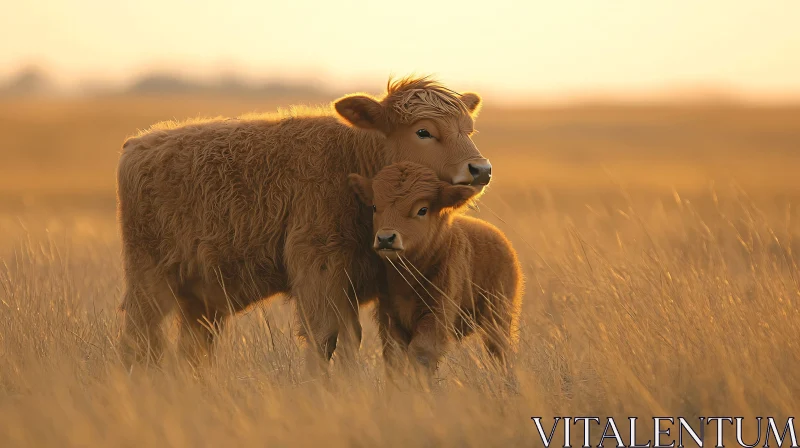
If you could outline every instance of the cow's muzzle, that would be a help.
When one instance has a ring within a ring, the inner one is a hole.
[[[472,180],[471,185],[476,186],[483,186],[488,185],[491,179],[492,173],[492,166],[487,159],[485,162],[481,162],[469,163],[468,166],[469,173],[472,175]]]
[[[451,179],[451,183],[455,185],[468,185],[476,187],[483,187],[490,183],[492,175],[492,165],[487,158],[477,158],[463,162],[459,165],[455,174]]]

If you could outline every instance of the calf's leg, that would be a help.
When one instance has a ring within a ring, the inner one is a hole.
[[[376,311],[376,320],[378,323],[378,331],[382,346],[382,353],[387,374],[391,376],[398,370],[406,365],[407,359],[408,348],[411,338],[411,336],[407,330],[401,326],[397,319],[393,318],[390,306],[388,304],[388,297],[380,296]]]
[[[513,338],[512,331],[513,318],[512,311],[510,304],[505,300],[486,300],[481,310],[479,321],[482,339],[487,350],[498,363],[504,368],[508,367],[508,357],[511,351]],[[500,299],[505,297],[499,296]]]
[[[430,312],[421,317],[417,324],[408,347],[408,351],[412,361],[416,363],[425,372],[432,375],[438,367],[439,363],[449,347],[451,343],[447,328],[443,321],[442,316],[437,316],[437,314]]]

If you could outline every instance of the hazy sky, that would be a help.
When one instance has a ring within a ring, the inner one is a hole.
[[[74,83],[80,79],[108,79],[123,83],[149,69],[169,69],[206,77],[234,71],[254,77],[291,76],[323,80],[338,85],[384,83],[389,74],[433,73],[460,90],[484,88],[507,94],[547,94],[595,92],[636,92],[680,86],[704,85],[738,89],[753,95],[779,96],[789,92],[800,93],[800,0],[659,0],[571,1],[491,0],[471,2],[465,0],[389,1],[270,0],[250,1],[210,0],[28,0],[5,2],[0,17],[0,77],[13,73],[21,64],[40,63],[64,83]]]

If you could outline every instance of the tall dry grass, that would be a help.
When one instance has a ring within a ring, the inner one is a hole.
[[[518,251],[527,277],[519,349],[514,358],[517,383],[511,386],[494,372],[477,340],[471,338],[448,355],[432,392],[386,383],[370,309],[362,310],[365,331],[358,370],[345,372],[333,367],[330,379],[306,379],[288,305],[278,299],[241,316],[223,333],[213,366],[194,371],[172,356],[161,367],[125,372],[115,350],[121,282],[119,247],[112,202],[115,152],[124,135],[161,117],[244,112],[253,105],[220,100],[186,101],[116,99],[27,106],[0,134],[3,154],[9,161],[0,171],[15,176],[0,183],[4,197],[0,227],[0,446],[259,446],[318,445],[491,446],[540,444],[531,416],[772,416],[784,418],[795,413],[799,388],[800,228],[793,174],[798,169],[800,122],[791,111],[724,108],[587,108],[519,111],[487,110],[479,123],[478,144],[497,166],[497,181],[483,198],[477,215],[496,224],[508,234]],[[0,114],[11,117],[14,104],[0,104]],[[59,161],[37,169],[37,157]],[[579,427],[573,430],[573,446],[581,443]],[[90,122],[99,113],[106,121]]]

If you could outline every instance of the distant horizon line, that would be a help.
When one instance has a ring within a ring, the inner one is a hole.
[[[114,80],[110,77],[98,78],[81,77],[72,82],[61,82],[47,69],[40,65],[32,64],[0,76],[0,97],[21,96],[27,93],[14,93],[15,83],[31,83],[41,90],[34,93],[39,96],[64,97],[81,97],[123,95],[236,94],[252,93],[275,94],[279,90],[290,91],[289,96],[303,94],[310,96],[335,96],[353,92],[367,92],[379,96],[385,87],[365,89],[367,83],[366,79],[347,83],[324,82],[309,76],[266,75],[256,76],[245,73],[230,73],[222,71],[208,75],[181,72],[180,70],[155,68],[141,71],[125,80]],[[722,83],[704,82],[667,83],[661,87],[622,89],[596,87],[542,90],[478,88],[479,93],[495,102],[505,105],[600,103],[717,103],[755,105],[800,105],[800,91],[758,93]],[[149,92],[142,85],[155,80],[155,84],[162,82],[161,86],[153,86]]]

